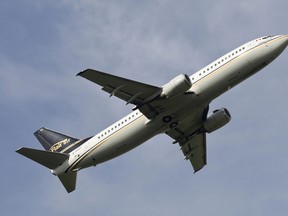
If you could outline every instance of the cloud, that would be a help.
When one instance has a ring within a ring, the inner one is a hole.
[[[38,144],[32,134],[38,127],[45,126],[81,137],[92,135],[128,113],[131,107],[114,98],[110,98],[94,84],[75,76],[80,71],[90,67],[155,85],[162,85],[180,73],[191,74],[220,56],[251,39],[267,34],[286,34],[287,28],[282,20],[287,20],[286,1],[248,1],[234,2],[222,0],[197,2],[151,1],[140,2],[130,1],[59,1],[55,4],[34,2],[9,5],[9,11],[13,11],[14,19],[7,13],[1,13],[1,27],[6,29],[0,37],[0,62],[1,128],[4,154],[0,161],[3,173],[2,194],[1,199],[4,213],[17,214],[22,213],[47,215],[85,214],[133,215],[162,214],[241,215],[245,214],[268,215],[272,212],[287,212],[287,184],[283,179],[287,179],[286,154],[285,109],[287,104],[283,95],[286,91],[285,53],[263,71],[211,103],[211,110],[224,106],[228,107],[233,117],[232,122],[224,128],[208,136],[208,166],[194,176],[190,163],[183,160],[183,155],[167,136],[158,136],[127,154],[96,167],[79,172],[77,190],[68,196],[56,177],[52,176],[49,171],[16,154],[13,150],[23,145],[36,148]]]

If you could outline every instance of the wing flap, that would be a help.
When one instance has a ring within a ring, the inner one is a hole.
[[[195,172],[196,172],[203,168],[207,163],[206,143],[206,133],[203,133],[196,135],[194,138],[183,143],[180,143],[181,149],[184,155],[186,160],[190,160],[191,163]]]

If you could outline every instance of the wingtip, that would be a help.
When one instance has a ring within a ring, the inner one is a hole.
[[[20,153],[23,147],[21,147],[16,150],[14,151],[17,153],[22,154]]]
[[[85,71],[82,71],[76,74],[78,75],[75,76],[81,76],[81,74]]]
[[[83,78],[82,74],[83,74],[91,70],[93,70],[89,68],[87,69],[86,69],[78,73],[76,76],[82,76]]]

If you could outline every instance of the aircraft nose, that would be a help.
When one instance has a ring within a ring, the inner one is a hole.
[[[271,53],[274,57],[275,58],[283,52],[288,45],[288,35],[278,35],[280,36],[276,36],[276,37],[272,42],[270,45]]]
[[[286,46],[288,45],[288,35],[285,35],[284,38]]]
[[[288,35],[282,35],[280,38],[280,44],[283,48],[283,50],[287,47],[288,43]]]

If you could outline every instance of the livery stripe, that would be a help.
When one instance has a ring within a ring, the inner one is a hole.
[[[123,126],[124,127],[120,128],[112,133],[108,136],[102,140],[101,140],[85,152],[67,168],[65,172],[67,172],[73,170],[77,165],[78,164],[83,160],[92,152],[97,148],[104,144],[107,140],[111,139],[111,137],[122,130],[126,129],[129,126],[131,126],[131,124],[135,123],[135,122],[145,116],[142,114],[140,114],[137,118]],[[96,134],[94,137],[97,136]]]

